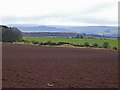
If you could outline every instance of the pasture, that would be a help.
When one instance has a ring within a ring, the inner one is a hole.
[[[110,40],[96,39],[84,39],[70,38],[50,38],[36,37],[23,37],[24,40],[31,41],[36,40],[34,41],[42,42],[46,42],[50,40],[50,41],[58,43],[59,42],[66,42],[74,44],[84,44],[84,42],[89,42],[90,44],[91,45],[95,43],[99,44],[101,47],[104,42],[108,42],[111,48],[115,47],[114,46],[118,48],[118,40]]]

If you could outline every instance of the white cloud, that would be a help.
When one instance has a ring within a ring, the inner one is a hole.
[[[0,6],[0,24],[32,24],[49,25],[117,25],[118,15],[118,0],[0,0],[1,5]]]

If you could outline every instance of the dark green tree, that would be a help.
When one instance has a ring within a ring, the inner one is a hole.
[[[83,38],[82,34],[77,34],[76,38]]]
[[[103,44],[103,48],[107,48],[110,47],[108,42],[104,42]]]
[[[31,42],[34,44],[39,44],[39,42],[34,40]]]
[[[84,42],[84,46],[86,46],[86,47],[90,46],[89,43],[90,42]]]
[[[114,46],[113,49],[116,50],[117,50],[117,47]]]
[[[100,46],[96,43],[95,43],[91,46],[96,47]]]
[[[17,41],[22,39],[22,35],[21,31],[16,28],[13,28],[5,26],[1,25],[3,26],[0,26],[0,30],[2,31],[2,41],[5,42],[12,42]]]

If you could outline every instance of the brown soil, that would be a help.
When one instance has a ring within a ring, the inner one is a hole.
[[[53,47],[43,47],[26,45],[8,44],[3,44],[3,59],[2,63],[3,71],[3,77],[2,81],[3,85],[3,88],[117,88],[118,86],[118,51],[106,50],[89,49],[85,48],[73,48]]]

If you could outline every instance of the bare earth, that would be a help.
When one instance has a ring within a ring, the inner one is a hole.
[[[102,50],[82,48],[73,48],[53,47],[43,47],[26,45],[8,44],[3,44],[3,62],[2,60],[3,66],[3,78],[2,80],[3,84],[3,88],[117,88],[118,86],[118,53],[117,51],[107,50]]]

